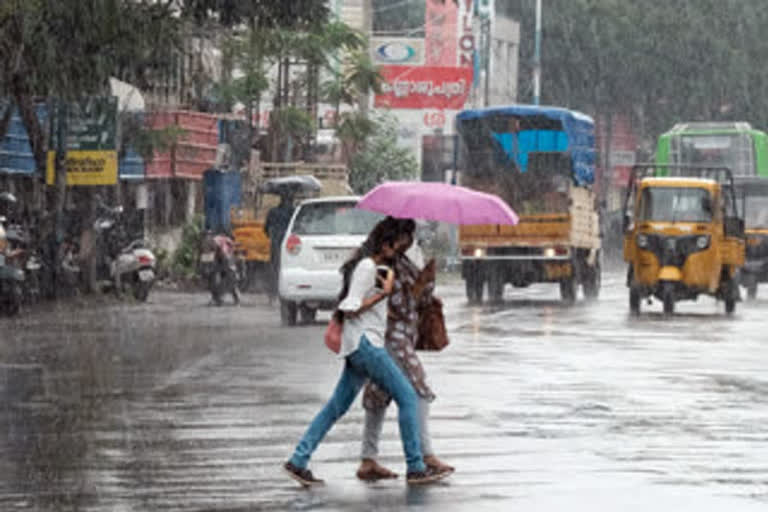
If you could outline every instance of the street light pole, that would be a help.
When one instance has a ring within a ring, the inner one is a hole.
[[[541,44],[541,22],[542,0],[536,0],[535,29],[535,47],[533,69],[533,86],[534,90],[533,97],[533,101],[534,105],[539,105],[540,95],[541,55],[540,56]]]

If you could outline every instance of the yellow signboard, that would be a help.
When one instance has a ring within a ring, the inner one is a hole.
[[[117,152],[113,150],[72,150],[67,152],[65,165],[67,170],[67,186],[75,186],[116,185],[118,172]],[[52,186],[55,182],[55,151],[49,151],[47,161],[46,183]]]

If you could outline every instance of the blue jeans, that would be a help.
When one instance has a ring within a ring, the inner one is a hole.
[[[418,396],[406,377],[384,348],[374,347],[363,335],[357,350],[347,356],[342,374],[331,398],[314,419],[297,446],[290,462],[297,467],[306,468],[310,458],[317,446],[337,420],[345,414],[368,379],[372,381],[390,394],[398,405],[400,434],[405,454],[408,472],[425,470],[420,443],[420,433]]]

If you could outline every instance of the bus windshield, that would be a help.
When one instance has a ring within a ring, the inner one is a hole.
[[[674,163],[727,167],[731,170],[734,176],[751,176],[755,174],[755,168],[753,147],[750,136],[746,133],[734,134],[682,134],[674,138],[672,142],[672,154]]]
[[[648,187],[643,189],[640,202],[638,220],[643,221],[682,222],[710,222],[713,217],[709,190],[698,188],[666,187]]]

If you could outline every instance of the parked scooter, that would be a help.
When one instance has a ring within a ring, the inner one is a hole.
[[[122,216],[123,211],[122,207],[111,208],[100,206],[101,213],[93,225],[97,236],[96,248],[98,252],[97,269],[97,280],[108,288],[121,292],[130,287],[135,298],[140,301],[146,301],[156,278],[156,257],[142,239],[135,239],[131,241],[126,231]]]
[[[211,295],[212,303],[217,306],[221,306],[223,302],[222,297],[227,293],[231,293],[235,305],[239,304],[240,300],[238,286],[239,278],[242,268],[239,273],[234,241],[226,235],[218,235],[208,232],[203,238],[200,257],[200,271],[202,279],[206,282]]]

